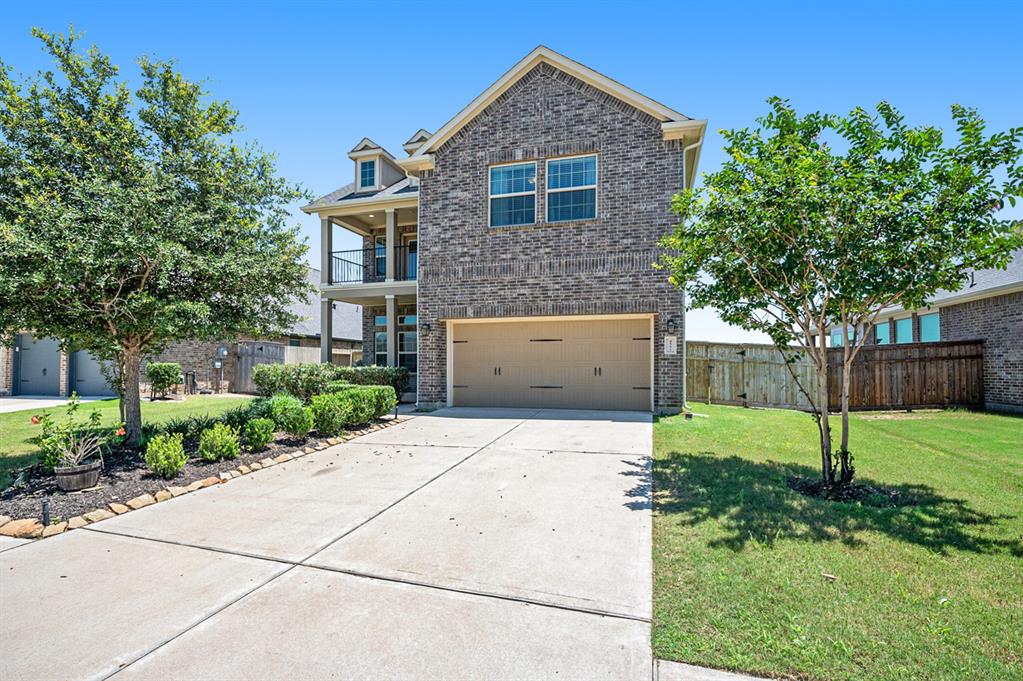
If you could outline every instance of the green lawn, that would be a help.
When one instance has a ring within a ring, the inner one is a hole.
[[[961,412],[852,416],[851,445],[860,482],[888,485],[917,495],[918,505],[884,509],[809,499],[786,488],[787,475],[817,475],[816,429],[810,416],[796,412],[695,405],[694,410],[710,418],[661,418],[655,426],[654,609],[653,646],[658,657],[714,667],[777,676],[823,679],[1023,679],[1023,418]]]
[[[65,406],[0,414],[0,489],[7,487],[11,481],[11,471],[31,463],[37,458],[37,448],[29,441],[40,433],[41,427],[31,423],[31,416],[50,413],[54,419],[59,421],[65,417]],[[142,414],[144,423],[157,423],[170,419],[202,414],[218,414],[248,401],[252,398],[236,397],[192,396],[183,401],[142,401]],[[116,399],[82,403],[76,417],[83,422],[92,411],[97,409],[102,413],[104,423],[115,424],[119,419],[118,404]]]

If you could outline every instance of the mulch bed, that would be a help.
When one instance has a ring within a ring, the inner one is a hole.
[[[131,446],[120,446],[104,457],[104,468],[96,487],[73,493],[62,492],[57,486],[55,475],[47,472],[38,464],[23,470],[15,484],[0,493],[0,514],[16,518],[34,517],[42,519],[42,501],[49,498],[51,519],[63,520],[104,507],[113,502],[122,503],[146,493],[153,494],[170,486],[186,486],[195,481],[217,476],[220,472],[234,469],[241,465],[316,445],[328,439],[313,434],[305,438],[293,438],[284,434],[278,434],[277,438],[261,451],[252,453],[243,450],[236,459],[206,463],[197,453],[198,441],[185,441],[185,449],[191,457],[179,475],[169,480],[157,476],[146,467],[143,449]]]
[[[787,487],[805,496],[846,503],[857,503],[866,506],[882,508],[893,508],[916,505],[916,501],[913,496],[897,490],[875,486],[855,483],[844,485],[827,485],[820,478],[790,477],[786,480]]]

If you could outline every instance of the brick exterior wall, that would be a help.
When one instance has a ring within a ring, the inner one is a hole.
[[[1023,291],[940,308],[941,340],[961,340],[984,339],[984,385],[986,408],[991,410],[1023,413]]]
[[[174,362],[180,364],[182,373],[194,371],[199,388],[220,391],[231,391],[235,377],[237,346],[234,341],[217,341],[181,341],[169,344],[164,351],[146,358],[146,362]],[[223,383],[219,381],[220,371],[212,367],[213,360],[218,357],[217,350],[221,345],[229,347],[227,356],[223,361]],[[143,366],[140,382],[144,388],[149,389]]]
[[[419,403],[436,406],[447,402],[445,319],[632,313],[655,313],[655,409],[675,412],[683,406],[683,343],[675,356],[662,355],[665,321],[673,317],[683,338],[683,294],[650,265],[657,259],[657,242],[674,222],[669,199],[681,186],[682,158],[680,142],[664,142],[658,120],[547,64],[539,64],[436,152],[434,170],[423,173],[420,186],[419,249],[419,324],[429,323],[433,332],[419,340]],[[545,224],[545,159],[584,153],[598,154],[598,216],[593,221]],[[525,227],[488,228],[487,173],[491,163],[537,160],[537,224]]]

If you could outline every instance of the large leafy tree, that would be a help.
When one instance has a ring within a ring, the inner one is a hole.
[[[880,311],[895,304],[918,309],[939,289],[959,289],[972,268],[1003,267],[1023,241],[1021,223],[1008,218],[999,209],[1023,195],[1022,128],[986,136],[984,121],[972,110],[955,105],[951,110],[958,132],[955,144],[947,144],[941,130],[932,126],[910,128],[891,105],[881,102],[873,115],[859,108],[844,116],[817,113],[801,116],[785,101],[775,98],[758,128],[723,131],[728,158],[719,171],[705,177],[703,189],[685,191],[675,196],[673,206],[681,221],[662,241],[670,253],[663,259],[674,283],[687,289],[692,307],[717,307],[723,319],[742,328],[766,332],[789,362],[806,355],[816,370],[816,384],[801,387],[811,404],[820,435],[822,480],[828,485],[849,483],[855,474],[849,449],[848,402],[850,368]],[[841,405],[829,404],[826,330],[837,326],[852,340],[843,344]],[[834,462],[829,411],[841,408],[842,422],[838,461]]]
[[[77,37],[33,30],[55,62],[55,69],[17,83],[8,64],[0,65],[0,331],[30,329],[37,334],[59,338],[69,346],[86,349],[112,363],[129,440],[141,436],[139,377],[141,359],[176,340],[229,338],[241,333],[260,335],[280,332],[294,322],[288,302],[308,294],[303,257],[307,248],[288,221],[287,204],[304,196],[299,188],[277,175],[274,157],[253,145],[236,145],[237,113],[227,102],[211,100],[200,84],[186,80],[171,63],[140,58],[140,85],[133,92],[109,58],[96,49],[77,50]]]

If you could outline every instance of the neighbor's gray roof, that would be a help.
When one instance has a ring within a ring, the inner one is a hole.
[[[339,301],[333,301],[333,339],[354,340],[362,340],[362,325],[361,310],[359,306]],[[292,304],[291,311],[300,317],[299,321],[294,324],[291,330],[291,335],[318,337],[320,333],[320,308],[318,291],[309,295],[308,301],[297,301]],[[318,289],[320,282],[320,270],[313,268],[308,268],[307,275],[307,281]]]
[[[373,196],[384,197],[419,192],[418,180],[407,177],[379,191],[356,191],[356,187],[354,182],[349,183],[317,199],[309,205],[305,206],[303,210],[314,210],[319,207],[341,203],[352,200],[365,198]]]
[[[937,302],[966,295],[972,295],[993,289],[997,289],[1009,285],[1023,283],[1023,248],[1014,253],[1012,259],[1005,269],[989,269],[973,271],[970,277],[962,288],[956,291],[940,291],[931,298],[930,302]]]

